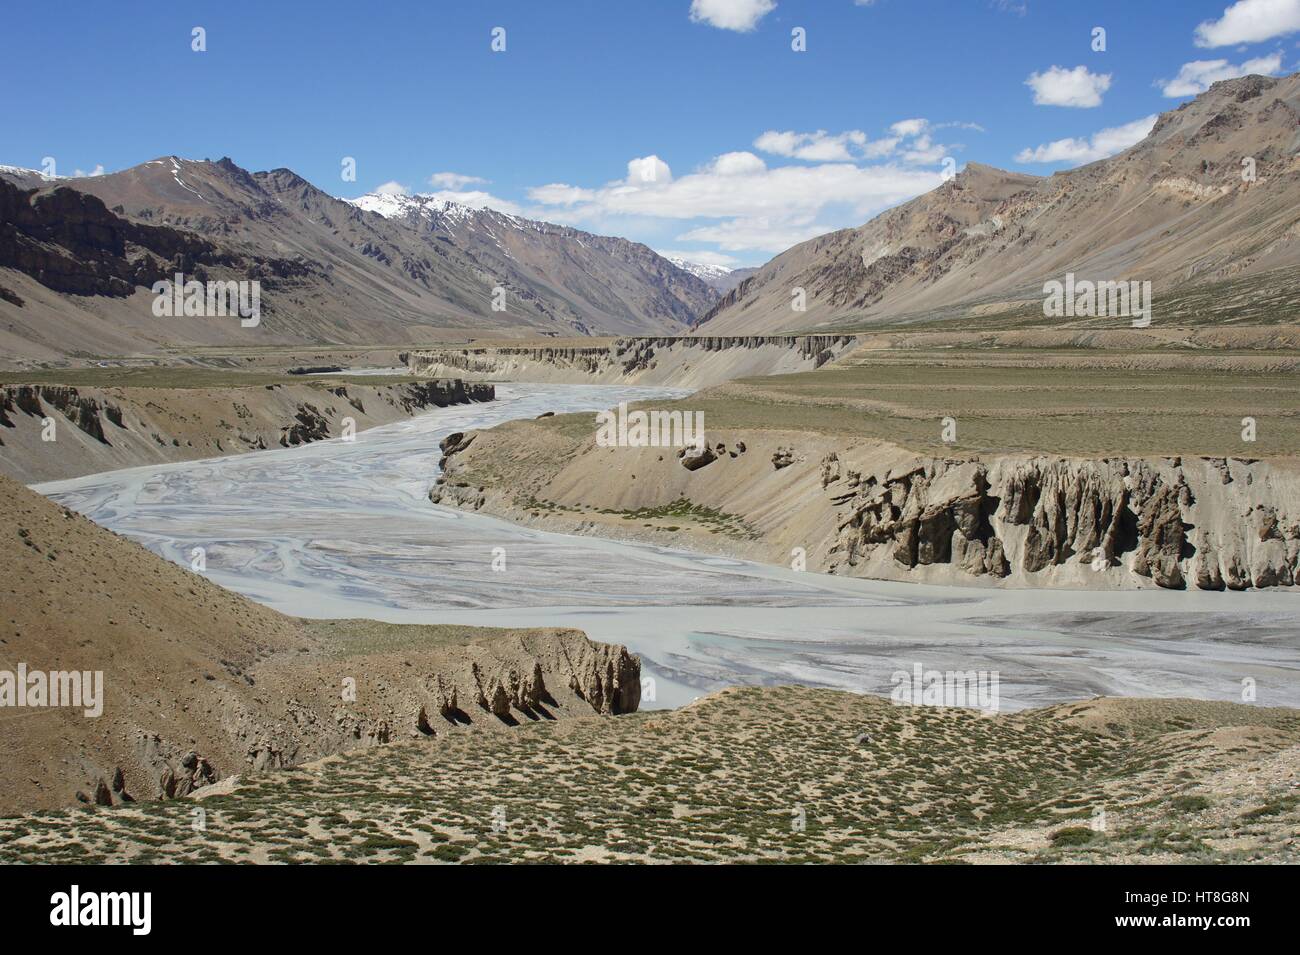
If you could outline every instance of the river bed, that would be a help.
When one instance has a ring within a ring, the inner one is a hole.
[[[676,706],[725,685],[796,683],[888,694],[895,673],[923,669],[997,672],[1001,709],[1010,710],[1096,695],[1180,696],[1240,701],[1250,680],[1260,704],[1300,706],[1300,595],[1283,591],[1224,593],[1150,591],[1106,592],[957,588],[846,579],[647,545],[548,533],[429,503],[427,494],[438,474],[439,441],[448,434],[542,414],[603,410],[624,401],[681,396],[683,390],[623,386],[502,384],[495,402],[446,408],[340,439],[210,460],[147,466],[37,485],[36,489],[187,568],[202,547],[209,579],[286,613],[307,617],[366,617],[395,622],[578,627],[595,639],[624,644],[641,656],[648,683],[644,707]]]

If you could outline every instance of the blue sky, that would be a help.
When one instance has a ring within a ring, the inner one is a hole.
[[[167,5],[76,1],[56,6],[10,4],[0,39],[0,79],[11,93],[0,142],[0,163],[34,167],[54,156],[59,175],[125,168],[156,156],[229,157],[250,170],[288,166],[332,194],[350,197],[379,188],[438,194],[645,242],[657,249],[728,264],[759,264],[796,241],[861,221],[940,182],[946,157],[1044,174],[1119,150],[1142,136],[1155,113],[1175,107],[1211,80],[1242,72],[1292,72],[1300,59],[1300,0],[1155,0],[1087,3],[1062,0],[565,0],[280,3],[231,0]],[[356,182],[341,178],[343,157],[356,158]],[[192,28],[206,30],[206,52],[192,50]],[[1094,26],[1106,29],[1106,51],[1092,50]],[[792,50],[793,29],[806,30],[806,51]],[[505,28],[505,51],[491,50],[495,27]]]

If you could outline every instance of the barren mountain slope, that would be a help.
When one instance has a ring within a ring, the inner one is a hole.
[[[1279,79],[1251,76],[1218,83],[1193,101],[1162,115],[1145,140],[1114,157],[1045,178],[1007,172],[974,163],[943,185],[860,226],[807,241],[778,256],[722,300],[704,320],[702,331],[711,335],[807,330],[830,324],[855,325],[923,315],[960,304],[988,308],[1019,302],[1042,303],[1042,284],[1073,271],[1079,279],[1151,280],[1156,298],[1155,322],[1159,322],[1161,297],[1250,275],[1267,284],[1300,263],[1300,73]],[[799,286],[807,292],[807,312],[792,311],[790,291]],[[1254,160],[1254,182],[1243,177],[1245,158]]]
[[[639,244],[522,220],[504,240],[500,213],[465,211],[455,231],[422,229],[333,198],[287,169],[251,174],[227,159],[212,162],[163,157],[111,175],[56,181],[0,168],[0,340],[8,353],[46,359],[61,355],[150,353],[166,343],[257,345],[301,342],[406,343],[481,335],[504,336],[679,331],[717,297],[703,282]],[[196,279],[258,280],[262,293],[262,324],[247,329],[229,318],[155,317],[149,285],[178,271]],[[506,310],[492,309],[493,288],[506,289]]]
[[[524,218],[488,209],[474,209],[431,197],[371,194],[352,201],[355,206],[405,225],[430,242],[448,242],[471,253],[479,267],[500,278],[507,295],[507,310],[517,307],[514,297],[544,312],[576,333],[675,331],[691,323],[714,303],[718,293],[700,277],[639,243]]]

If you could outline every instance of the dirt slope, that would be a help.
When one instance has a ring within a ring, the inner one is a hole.
[[[592,643],[577,631],[496,631],[471,628],[391,627],[362,620],[312,624],[278,614],[179,567],[0,476],[0,583],[5,611],[0,627],[0,671],[103,671],[102,715],[87,717],[83,706],[0,706],[0,812],[68,805],[76,796],[116,803],[180,794],[254,767],[272,767],[410,736],[425,738],[481,728],[636,709],[640,695],[639,662],[622,648]],[[354,699],[345,698],[345,678],[354,681]]]

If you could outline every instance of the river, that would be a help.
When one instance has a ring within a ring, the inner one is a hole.
[[[451,407],[358,434],[352,442],[333,440],[210,460],[141,467],[37,485],[36,489],[181,565],[190,566],[194,547],[203,547],[209,579],[286,613],[308,617],[365,617],[397,622],[579,627],[598,640],[623,643],[642,657],[649,707],[677,706],[722,685],[795,683],[888,694],[894,672],[925,669],[996,672],[1001,708],[1009,710],[1101,694],[1242,699],[1243,681],[1254,681],[1257,703],[1300,706],[1300,595],[1278,591],[1223,593],[1147,591],[1114,593],[941,587],[845,579],[658,547],[549,533],[431,504],[426,495],[438,473],[439,441],[448,434],[548,412],[597,411],[624,401],[681,395],[681,390],[644,387],[500,384],[493,403]],[[495,548],[504,548],[505,568],[493,569]]]

